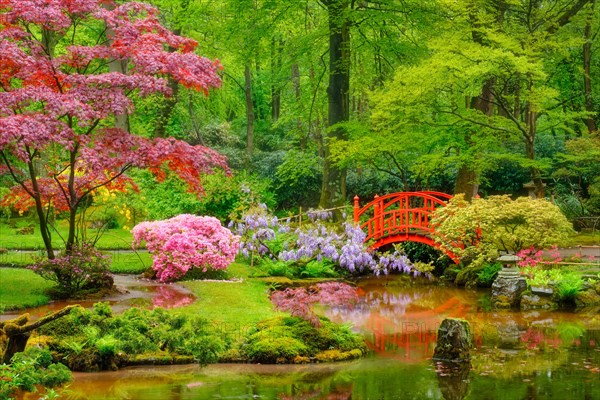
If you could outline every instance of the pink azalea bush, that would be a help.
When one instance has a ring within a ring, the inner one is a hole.
[[[209,270],[222,270],[227,268],[229,264],[233,262],[239,249],[239,237],[235,235],[228,229],[222,226],[219,220],[213,217],[183,214],[170,219],[150,222],[143,222],[135,226],[132,231],[134,238],[134,247],[138,247],[142,241],[146,241],[146,247],[153,257],[153,268],[156,272],[158,279],[163,282],[176,280],[180,278],[193,268],[197,268],[205,272]]]

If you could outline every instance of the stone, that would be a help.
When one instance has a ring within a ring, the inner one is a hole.
[[[433,360],[452,362],[470,362],[470,349],[472,345],[472,336],[469,322],[463,319],[453,318],[445,318],[438,329],[436,346],[434,351]]]
[[[527,284],[525,278],[521,277],[516,269],[517,268],[503,268],[499,273],[492,285],[492,305],[496,308],[511,308],[518,307],[520,302],[522,293],[527,289]]]
[[[534,293],[526,293],[521,296],[520,305],[520,310],[534,310],[538,309],[547,310],[553,310],[558,308],[558,304],[552,300],[552,298],[548,296],[539,295]]]
[[[595,306],[600,305],[600,296],[595,289],[591,289],[579,292],[575,297],[575,304],[577,308],[581,308]]]

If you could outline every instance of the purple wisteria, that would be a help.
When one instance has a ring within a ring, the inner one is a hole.
[[[275,228],[280,232],[285,232],[284,225],[280,225],[277,217],[268,214],[267,206],[262,203],[250,209],[242,216],[242,220],[237,222],[231,221],[228,226],[231,229],[241,238],[240,243],[240,253],[247,258],[254,254],[261,256],[267,255],[272,258],[276,258],[276,255],[269,249],[268,242],[275,239],[276,235]]]
[[[241,235],[240,251],[243,256],[248,257],[252,255],[265,256],[285,262],[306,262],[312,260],[322,261],[329,260],[338,265],[341,269],[354,273],[372,272],[377,275],[382,274],[386,275],[393,271],[408,273],[419,274],[407,258],[399,249],[381,254],[370,251],[365,243],[366,234],[359,228],[348,222],[342,223],[340,232],[340,225],[326,222],[332,217],[331,212],[319,210],[310,210],[307,214],[312,223],[305,224],[291,233],[289,223],[282,223],[274,216],[269,215],[266,206],[261,205],[248,211],[239,222],[230,224],[236,234]],[[283,245],[274,245],[277,241],[282,242],[282,233],[286,235]],[[281,249],[278,253],[272,249]]]

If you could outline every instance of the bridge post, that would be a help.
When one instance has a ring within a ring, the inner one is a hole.
[[[359,197],[360,196],[356,195],[354,197],[354,204],[353,211],[354,219],[353,217],[355,227],[358,227],[360,223],[360,219],[359,212],[360,209],[359,204]]]
[[[377,201],[374,204],[374,225],[375,237],[379,237],[380,235],[380,206],[381,208],[380,203],[381,202]],[[378,200],[379,197],[377,193],[374,197],[375,200]]]

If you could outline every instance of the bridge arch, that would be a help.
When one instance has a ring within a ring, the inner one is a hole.
[[[458,257],[451,252],[441,248],[432,238],[434,228],[430,221],[431,214],[439,207],[444,207],[453,196],[441,192],[425,191],[418,192],[401,192],[378,196],[361,208],[359,204],[360,200],[358,196],[354,196],[354,223],[362,229],[367,234],[365,242],[372,241],[371,249],[377,249],[388,244],[408,241],[426,244],[439,249],[451,258],[456,263],[460,262]]]

